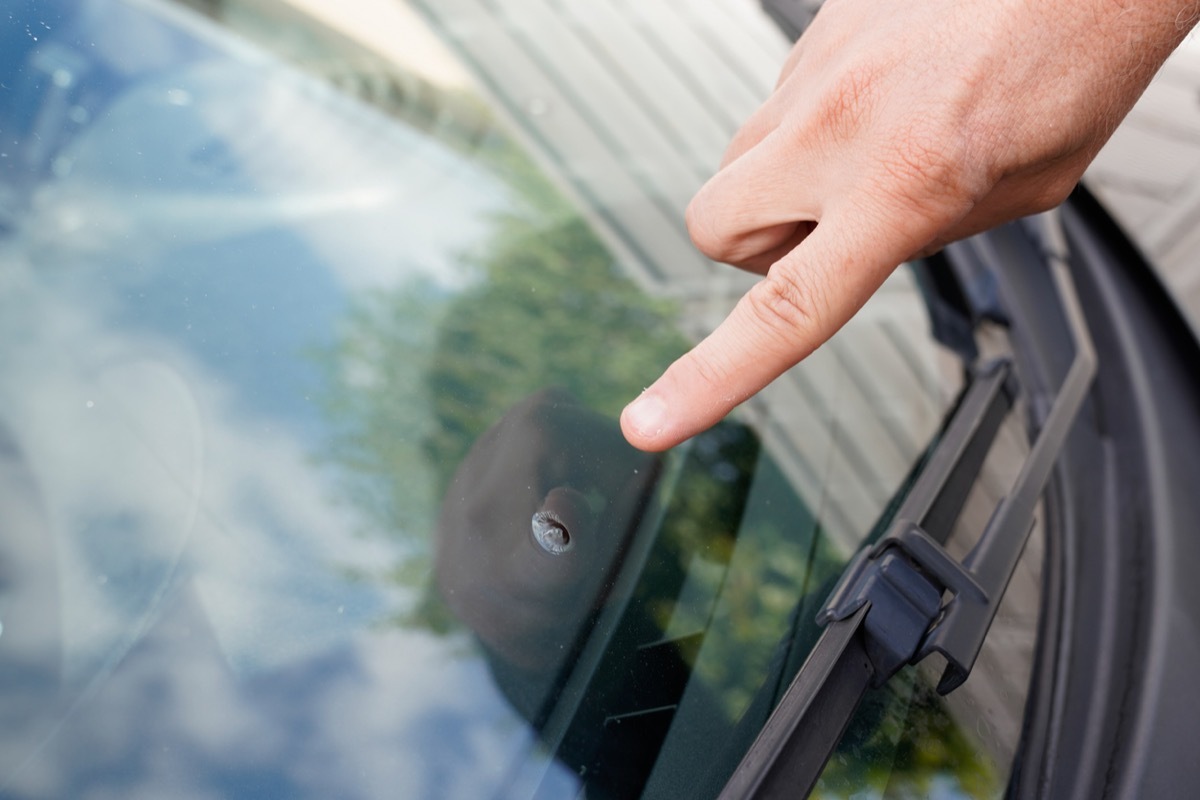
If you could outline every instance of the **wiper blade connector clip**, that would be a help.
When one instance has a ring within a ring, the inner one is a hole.
[[[868,602],[872,605],[864,620],[865,648],[875,668],[872,684],[878,688],[905,665],[923,657],[928,635],[942,615],[944,592],[973,604],[988,604],[988,596],[967,567],[948,553],[943,547],[1017,392],[1011,361],[998,359],[978,369],[976,375],[914,486],[904,500],[886,534],[877,542],[858,551],[816,619],[820,625],[847,618]],[[954,667],[970,669],[966,655]],[[957,659],[960,653],[947,654],[948,659]]]
[[[817,619],[819,624],[846,619],[868,602],[871,606],[864,621],[866,651],[874,667],[872,686],[879,687],[908,663],[917,660],[929,630],[941,614],[943,591],[950,591],[955,597],[966,595],[974,603],[987,603],[988,597],[968,570],[952,557],[919,526],[909,521],[874,547],[861,550],[850,565]]]

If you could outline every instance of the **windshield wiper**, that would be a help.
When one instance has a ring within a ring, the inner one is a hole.
[[[998,505],[974,547],[961,562],[943,548],[1017,389],[1011,361],[993,361],[979,369],[884,536],[855,555],[817,619],[826,629],[721,795],[721,799],[807,796],[837,746],[866,690],[882,685],[906,664],[914,664],[936,651],[948,661],[937,691],[944,695],[961,685],[970,673],[1032,527],[1036,506],[1095,375],[1096,357],[1062,252],[1047,257],[1074,346],[1073,360],[1009,494]]]

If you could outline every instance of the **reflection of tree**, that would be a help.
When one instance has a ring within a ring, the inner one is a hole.
[[[548,385],[562,386],[595,411],[612,416],[639,391],[645,378],[660,371],[686,347],[667,304],[649,298],[620,273],[607,249],[579,216],[565,212],[563,198],[512,151],[503,154],[498,166],[519,199],[519,206],[498,216],[496,232],[483,252],[471,253],[465,260],[483,280],[454,299],[443,317],[427,379],[433,397],[436,422],[424,450],[442,485],[474,439],[501,413],[535,390]]]
[[[624,276],[599,238],[532,164],[504,140],[492,135],[470,153],[509,188],[511,206],[493,218],[493,231],[482,247],[461,254],[458,265],[472,280],[466,289],[452,291],[419,281],[358,297],[334,347],[322,356],[331,380],[323,403],[336,432],[323,455],[342,478],[342,499],[360,511],[370,532],[398,539],[405,554],[379,578],[416,591],[420,601],[399,615],[397,623],[444,632],[454,623],[429,588],[431,535],[439,503],[454,472],[475,440],[510,408],[544,386],[564,387],[590,409],[611,416],[686,347],[669,305],[646,295]],[[824,546],[816,523],[777,469],[757,454],[757,443],[748,429],[732,424],[699,439],[660,532],[661,545],[647,566],[649,585],[677,584],[702,561],[711,568],[698,579],[723,595],[728,619],[694,668],[731,725],[758,691],[776,643],[787,634],[789,617],[800,621],[792,633],[802,642],[813,634],[808,622],[821,598],[802,596],[837,571],[838,558]],[[868,786],[887,786],[899,796],[923,796],[945,785],[973,797],[987,796],[997,776],[939,705],[917,702],[906,714],[861,713],[818,791],[818,796],[844,796]],[[711,622],[707,603],[689,609],[674,590],[634,598],[652,627],[704,630]],[[752,473],[758,495],[770,508],[742,518]]]
[[[869,693],[813,793],[813,798],[837,798],[881,793],[886,797],[902,800],[932,797],[985,799],[997,797],[1004,793],[1005,777],[947,712],[945,702],[937,696],[929,680],[909,670],[898,674],[886,687]]]
[[[493,233],[481,247],[459,255],[460,266],[473,282],[457,293],[418,281],[358,297],[333,348],[320,356],[331,379],[323,404],[335,432],[323,455],[341,476],[342,498],[362,513],[368,530],[398,538],[407,552],[387,577],[396,584],[424,589],[429,575],[429,540],[439,501],[455,469],[477,437],[519,400],[549,385],[566,388],[585,406],[611,417],[640,390],[644,378],[661,370],[685,348],[668,304],[649,297],[624,276],[603,243],[526,158],[497,137],[473,155],[509,188],[511,205],[492,219]],[[428,603],[406,622],[442,629],[445,622]]]

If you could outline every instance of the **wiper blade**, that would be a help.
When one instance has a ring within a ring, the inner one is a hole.
[[[868,651],[874,666],[873,686],[879,686],[917,656],[931,625],[942,611],[943,589],[970,603],[987,603],[988,595],[964,563],[959,563],[941,547],[948,538],[1017,391],[1010,362],[1004,359],[985,366],[973,380],[949,425],[895,516],[886,534],[875,544],[862,548],[850,563],[816,621],[822,625],[846,619],[868,603],[874,608],[865,621]]]
[[[937,690],[944,695],[961,685],[969,675],[1030,532],[1038,501],[1095,376],[1096,357],[1064,258],[1054,255],[1047,257],[1074,346],[1074,358],[1008,496],[1000,502],[973,549],[960,563],[943,547],[1017,391],[1011,362],[997,361],[980,368],[883,538],[856,553],[817,620],[827,628],[720,796],[724,799],[806,796],[811,791],[868,688],[881,685],[905,665],[917,663],[934,651],[942,654],[948,663]]]

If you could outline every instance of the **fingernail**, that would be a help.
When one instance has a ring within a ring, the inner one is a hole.
[[[667,419],[667,407],[664,401],[656,395],[644,393],[626,407],[624,414],[626,420],[630,427],[643,437],[652,438],[657,437],[664,430]]]

